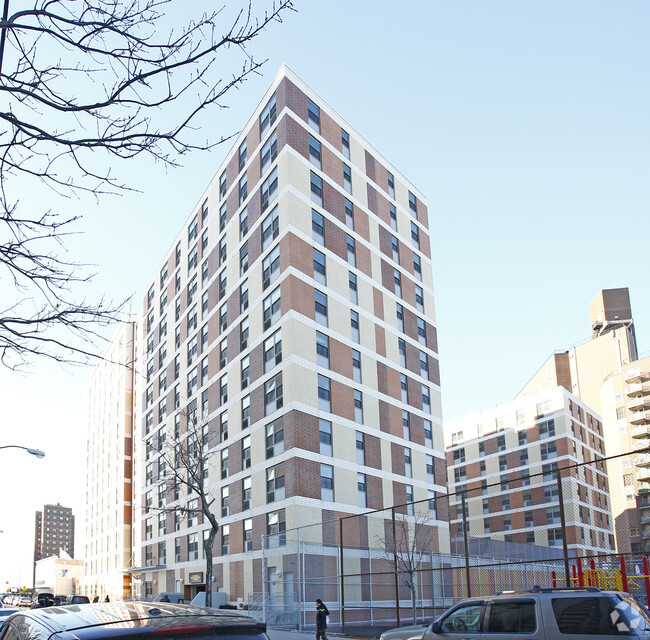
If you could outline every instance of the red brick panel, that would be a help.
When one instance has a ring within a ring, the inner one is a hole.
[[[318,426],[318,417],[314,415],[292,410],[284,416],[283,424],[284,432],[285,450],[289,450],[293,448],[297,448],[318,453],[320,447],[319,443]]]
[[[343,188],[344,185],[343,180],[343,163],[341,159],[336,156],[327,147],[322,146],[321,156],[322,172],[333,182]]]
[[[376,175],[375,168],[375,161],[374,157],[370,154],[368,150],[365,150],[365,156],[366,174],[368,178],[374,182],[376,182],[375,175]]]
[[[290,117],[283,118],[278,128],[278,155],[285,144],[290,146],[304,158],[309,159],[309,132],[304,128],[304,124],[300,124]]]
[[[372,474],[366,474],[366,493],[367,507],[370,509],[384,509],[383,498],[383,482],[381,478]]]
[[[379,246],[381,253],[382,253],[392,259],[392,234],[388,230],[383,227],[379,227]]]
[[[377,191],[367,182],[367,193],[368,207],[373,213],[377,214],[378,210],[377,205]]]
[[[305,316],[314,320],[315,315],[314,288],[308,284],[299,280],[295,276],[291,276],[283,282],[281,296],[282,313],[284,314],[293,309]]]
[[[332,413],[347,419],[354,421],[354,398],[353,389],[348,385],[332,380],[331,383],[331,395]]]
[[[384,328],[379,325],[375,325],[375,350],[378,355],[385,357],[386,355],[386,332]]]
[[[341,127],[321,108],[320,115],[320,132],[322,137],[335,149],[341,151],[342,145]]]
[[[365,436],[365,466],[375,469],[382,469],[381,452],[381,438],[367,434]]]
[[[352,356],[352,349],[348,346],[330,337],[329,340],[330,354],[330,370],[351,379],[353,377]]]

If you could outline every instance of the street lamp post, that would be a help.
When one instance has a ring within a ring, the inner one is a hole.
[[[23,449],[24,450],[38,458],[43,458],[46,453],[39,449],[31,448],[18,445],[1,445],[0,449],[13,448]]]

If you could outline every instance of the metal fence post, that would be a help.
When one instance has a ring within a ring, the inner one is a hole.
[[[339,534],[340,572],[340,618],[342,629],[342,633],[345,633],[345,603],[344,580],[344,555],[343,538],[343,518],[339,518]]]
[[[567,587],[571,587],[571,582],[568,547],[566,523],[562,484],[562,470],[558,468],[557,473],[558,497],[560,509],[563,548],[563,552],[565,569],[565,581]]]
[[[394,581],[395,591],[396,613],[396,621],[398,628],[400,625],[400,611],[399,588],[398,563],[397,543],[395,513],[395,509],[393,506],[391,509],[393,538],[394,556]]]
[[[469,554],[468,527],[466,508],[466,495],[464,491],[461,494],[462,504],[461,502],[463,517],[464,549],[465,553],[466,579],[467,586],[466,587],[466,597],[471,597],[471,589],[470,578],[471,576]]]

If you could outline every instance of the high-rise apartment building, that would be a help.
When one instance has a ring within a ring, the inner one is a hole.
[[[134,322],[125,321],[120,327],[91,376],[89,388],[89,408],[87,442],[85,575],[81,589],[84,595],[104,597],[108,594],[113,600],[131,596],[131,575],[123,571],[125,567],[132,566],[132,455]]]
[[[192,504],[196,497],[170,487],[159,447],[185,439],[188,419],[202,422],[214,461],[204,480],[212,495],[221,530],[214,546],[214,589],[222,588],[230,601],[263,591],[263,579],[280,591],[293,589],[295,562],[289,555],[274,566],[264,556],[263,545],[283,546],[289,529],[446,493],[436,329],[427,209],[422,193],[289,69],[283,67],[237,140],[151,280],[136,338],[141,374],[135,377],[134,475],[138,502],[133,519],[143,543],[131,566],[141,577],[141,596],[163,591],[181,591],[189,598],[205,587],[203,541],[207,524]],[[448,550],[448,527],[439,521],[434,548]],[[323,543],[324,526],[310,528],[310,543]],[[368,546],[383,529],[383,523],[358,543]]]
[[[59,556],[62,552],[73,558],[74,552],[75,518],[71,508],[64,507],[57,503],[56,505],[50,504],[44,505],[43,510],[35,512],[35,528],[34,563],[41,559],[53,556]]]
[[[606,454],[610,457],[640,450],[646,451],[650,445],[648,434],[649,416],[645,411],[650,405],[650,357],[639,358],[628,288],[602,290],[590,304],[592,334],[591,339],[578,343],[565,351],[555,353],[536,373],[520,393],[520,397],[536,393],[548,386],[558,384],[564,386],[602,417]],[[645,452],[634,456],[624,456],[607,461],[611,495],[611,506],[615,524],[617,552],[650,552],[650,459]]]
[[[464,493],[469,534],[474,537],[547,546],[563,546],[565,541],[569,550],[583,556],[611,551],[614,547],[613,521],[609,503],[609,483],[602,459],[605,451],[601,421],[591,409],[562,387],[545,388],[537,394],[520,398],[486,411],[477,412],[445,423],[447,441],[448,483],[453,495],[450,499],[450,526],[452,536],[462,537],[464,519],[462,510]],[[562,489],[558,484],[558,469],[573,467],[562,475]],[[565,522],[561,522],[560,501],[563,506]],[[586,463],[576,469],[574,465]]]

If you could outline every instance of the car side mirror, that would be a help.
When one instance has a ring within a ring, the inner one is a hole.
[[[440,634],[442,629],[442,625],[440,621],[434,621],[431,626],[431,631],[436,634]]]

